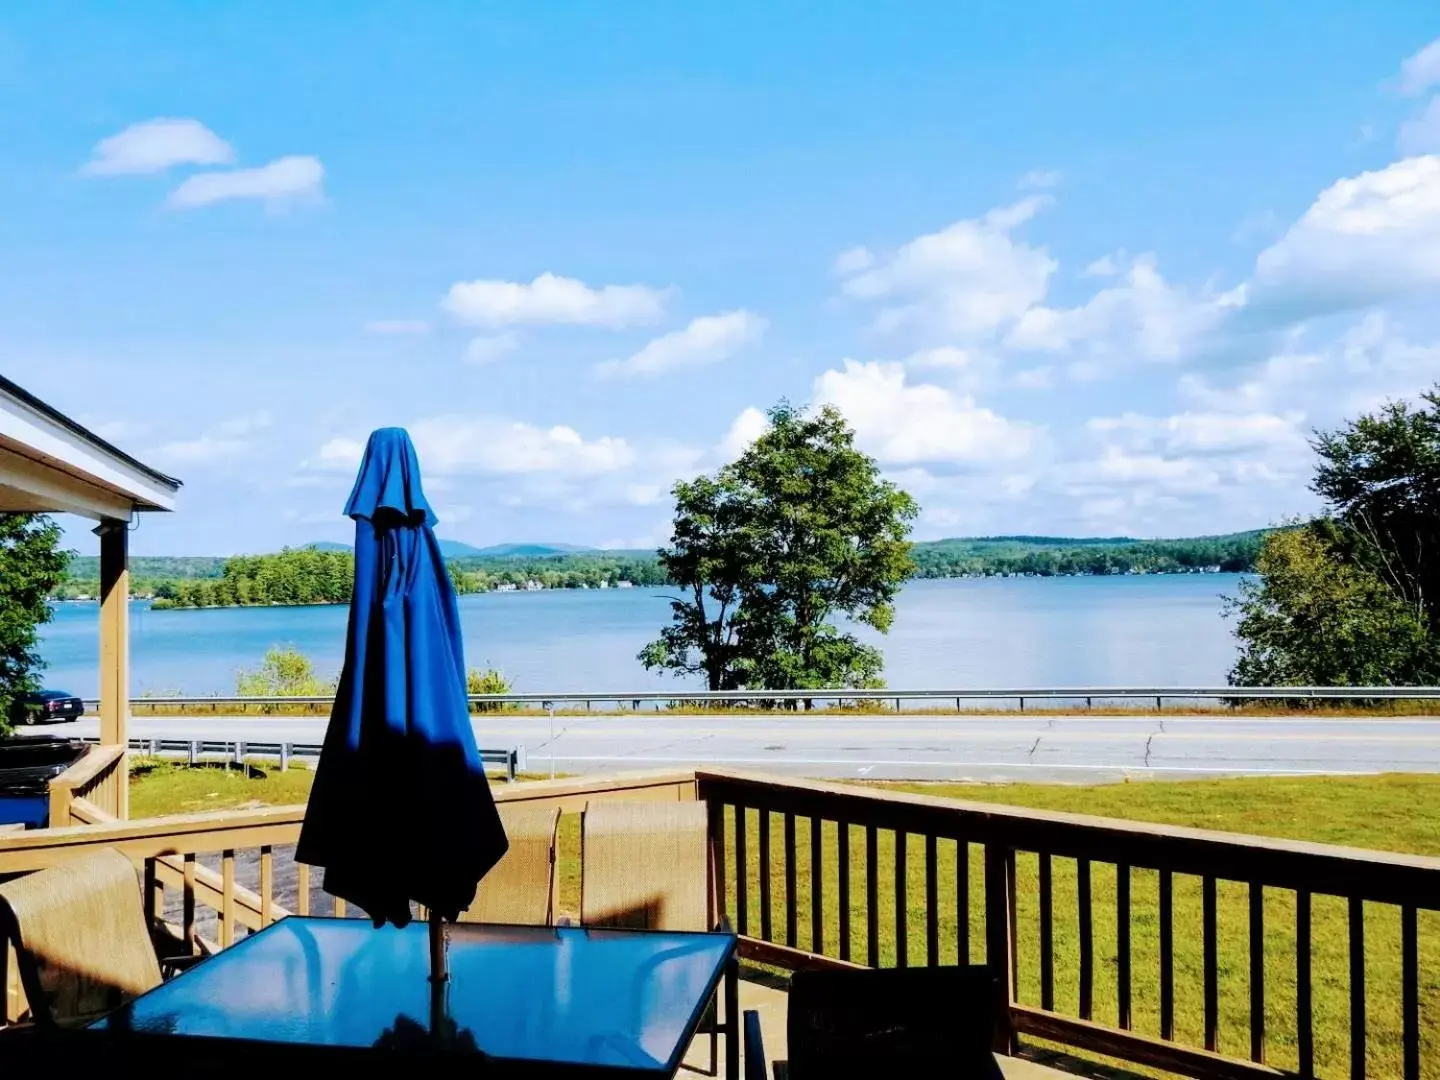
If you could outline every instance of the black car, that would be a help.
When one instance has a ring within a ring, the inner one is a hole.
[[[12,724],[31,724],[39,722],[56,722],[76,719],[84,713],[83,700],[63,690],[43,690],[22,695],[13,702],[11,713]]]

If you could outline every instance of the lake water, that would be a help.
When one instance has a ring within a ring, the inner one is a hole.
[[[899,596],[894,627],[887,637],[864,632],[884,650],[888,685],[905,689],[938,688],[1152,685],[1223,685],[1236,650],[1229,624],[1222,618],[1220,596],[1235,593],[1240,575],[1137,576],[926,580],[908,584]],[[677,685],[673,678],[644,671],[634,655],[669,619],[666,589],[634,589],[475,594],[459,598],[468,665],[499,668],[518,692],[659,690]],[[342,663],[348,608],[337,606],[153,611],[137,600],[131,615],[133,693],[233,694],[237,669],[256,666],[271,645],[292,645],[309,655],[323,674],[335,673]],[[98,693],[98,609],[94,603],[64,603],[41,633],[46,683],[90,698]]]

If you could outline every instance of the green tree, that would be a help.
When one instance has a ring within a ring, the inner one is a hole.
[[[236,678],[236,694],[243,697],[319,697],[333,695],[338,687],[338,678],[324,679],[317,675],[309,657],[294,648],[275,646],[268,649],[261,664],[257,669],[238,671]]]
[[[45,664],[36,651],[39,627],[50,620],[53,613],[47,599],[63,582],[70,554],[60,549],[61,529],[52,519],[38,514],[0,514],[0,730],[8,729],[11,704],[18,695],[38,689],[38,674]]]
[[[1228,602],[1243,649],[1230,675],[1233,686],[1334,685],[1402,685],[1428,682],[1431,675],[1431,649],[1426,629],[1415,608],[1369,568],[1347,560],[1334,541],[1334,530],[1325,522],[1274,531],[1265,540],[1257,560],[1258,578],[1242,582],[1239,597]]]
[[[512,688],[510,683],[499,670],[469,668],[466,677],[466,691],[469,695],[492,694],[509,694]],[[494,703],[478,703],[472,705],[472,712],[488,712],[498,710],[501,706]]]
[[[1326,501],[1326,514],[1305,526],[1268,536],[1257,562],[1260,581],[1246,586],[1231,608],[1243,650],[1230,679],[1238,684],[1411,684],[1431,682],[1440,671],[1440,617],[1434,590],[1440,587],[1440,568],[1430,554],[1440,542],[1440,390],[1438,386],[1415,403],[1393,402],[1334,431],[1317,433],[1312,444],[1319,460],[1311,488]]]
[[[674,485],[676,508],[671,546],[658,552],[661,569],[686,595],[672,599],[672,623],[638,655],[647,668],[704,676],[709,689],[787,689],[879,685],[883,659],[878,649],[860,642],[836,623],[843,618],[887,633],[893,620],[895,593],[914,568],[907,537],[918,507],[911,497],[880,477],[875,461],[854,448],[853,433],[838,410],[829,405],[813,413],[783,402],[769,412],[769,429],[735,461],[715,474]]]
[[[1418,405],[1398,400],[1338,430],[1317,435],[1314,446],[1320,461],[1312,487],[1327,503],[1338,527],[1335,542],[1343,558],[1374,573],[1416,612],[1433,639],[1440,631],[1440,562],[1434,555],[1440,551],[1440,388],[1423,394]]]

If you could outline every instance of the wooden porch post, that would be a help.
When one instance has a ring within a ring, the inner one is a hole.
[[[102,745],[126,746],[129,692],[129,635],[128,612],[129,590],[128,545],[128,522],[106,518],[97,531],[100,537],[100,740]],[[115,812],[120,819],[128,819],[128,756],[122,760],[116,779]]]

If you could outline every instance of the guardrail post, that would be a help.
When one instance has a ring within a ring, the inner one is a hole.
[[[1019,701],[1019,711],[1023,712],[1025,708],[1025,699],[1023,696],[1018,699]]]
[[[507,758],[507,783],[512,783],[516,782],[517,776],[517,755],[516,750],[512,747],[508,753]]]
[[[245,763],[246,745],[244,741],[237,740],[234,746],[234,754],[233,761],[235,765],[243,768]]]
[[[281,742],[280,767],[282,772],[288,770],[289,762],[292,752],[292,744]]]
[[[190,740],[188,746],[188,766],[193,767],[198,764],[199,754],[199,744],[197,740]]]

